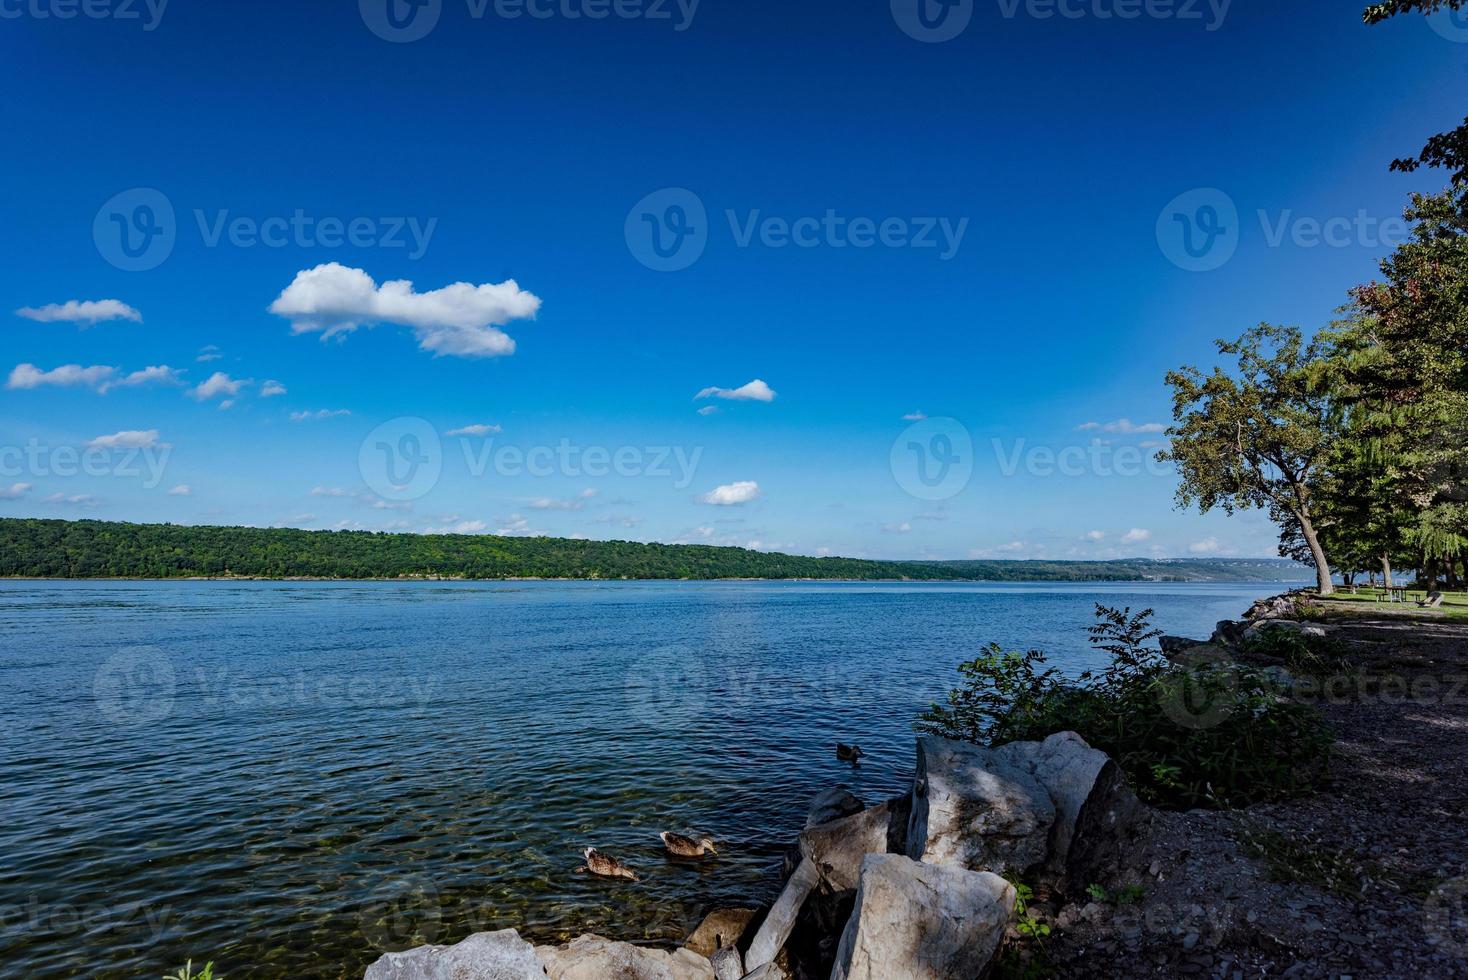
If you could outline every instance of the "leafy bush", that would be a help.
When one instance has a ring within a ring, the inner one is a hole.
[[[1241,806],[1312,790],[1324,773],[1333,738],[1316,710],[1284,699],[1264,673],[1222,660],[1179,668],[1144,645],[1160,633],[1150,628],[1151,609],[1136,614],[1096,605],[1097,624],[1088,629],[1093,647],[1110,655],[1109,665],[1098,673],[1088,671],[1068,683],[1040,651],[1006,652],[992,643],[981,656],[958,667],[965,683],[921,716],[918,728],[927,733],[992,746],[1023,740],[1037,740],[1059,731],[1074,731],[1116,761],[1141,799],[1162,807]]]
[[[1345,645],[1329,637],[1311,636],[1295,629],[1276,627],[1261,630],[1244,642],[1243,650],[1248,654],[1281,660],[1291,673],[1319,678],[1338,675],[1355,675],[1356,667],[1349,657]]]

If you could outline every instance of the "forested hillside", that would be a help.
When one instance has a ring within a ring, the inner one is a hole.
[[[441,577],[486,578],[531,577],[593,579],[620,578],[673,579],[768,578],[1035,581],[1161,580],[1186,581],[1287,579],[1291,565],[1270,561],[1240,562],[1235,570],[1222,561],[1162,561],[1074,562],[1014,561],[904,562],[795,556],[729,547],[480,535],[435,535],[270,528],[166,525],[30,519],[0,519],[0,576],[87,578],[105,577],[170,578],[202,576],[364,578]]]

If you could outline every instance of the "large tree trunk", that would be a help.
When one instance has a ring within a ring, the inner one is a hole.
[[[1383,579],[1383,588],[1391,588],[1393,584],[1392,577],[1392,568],[1389,554],[1384,552],[1380,557]]]
[[[1320,595],[1333,595],[1334,589],[1329,564],[1316,531],[1307,513],[1302,510],[1296,512],[1295,516],[1299,522],[1302,534],[1310,550],[1316,571],[1317,579],[1317,589]]]

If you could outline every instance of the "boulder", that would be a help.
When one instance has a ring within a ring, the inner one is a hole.
[[[552,980],[710,980],[715,980],[714,969],[709,960],[685,948],[671,952],[612,941],[593,935],[584,935],[571,942],[555,947],[537,947],[536,951],[545,965],[545,974]]]
[[[1164,635],[1158,638],[1159,647],[1163,655],[1169,657],[1173,654],[1207,643],[1207,640],[1199,640],[1176,636]]]
[[[1167,658],[1172,664],[1190,668],[1232,660],[1234,655],[1228,647],[1215,643],[1204,643],[1165,654]]]
[[[842,935],[831,980],[971,980],[984,974],[1002,941],[1017,898],[1013,886],[996,874],[919,863],[900,855],[868,855],[863,864],[854,910]]]
[[[1242,642],[1244,632],[1250,624],[1246,622],[1240,622],[1229,620],[1217,621],[1214,634],[1209,642],[1218,645],[1232,646]]]
[[[714,952],[710,959],[716,980],[741,980],[745,974],[742,958],[737,948],[733,946],[726,946]]]
[[[813,827],[857,813],[865,808],[865,804],[844,786],[836,786],[817,795],[810,805],[805,827]]]
[[[1243,640],[1248,641],[1273,630],[1284,630],[1310,637],[1325,637],[1327,632],[1322,626],[1284,619],[1265,619],[1251,624],[1243,633]]]
[[[740,944],[750,923],[758,914],[754,909],[720,908],[709,913],[684,943],[685,947],[702,956],[710,957],[719,949],[726,946],[736,946]]]
[[[745,968],[752,972],[758,968],[775,961],[795,927],[801,910],[807,898],[820,880],[820,872],[810,860],[803,860],[787,882],[784,889],[771,908],[745,954]]]
[[[776,963],[770,963],[750,971],[741,980],[787,980],[787,975]]]
[[[1043,873],[1048,883],[1064,890],[1087,885],[1087,876],[1105,867],[1131,838],[1144,810],[1128,787],[1118,767],[1104,753],[1092,748],[1076,733],[1063,731],[1038,742],[1014,742],[992,749],[930,737],[919,741],[918,777],[915,783],[907,856],[930,863],[1003,873]]]
[[[807,829],[800,835],[800,846],[803,857],[817,868],[822,881],[833,891],[845,891],[857,888],[863,858],[869,853],[886,853],[891,815],[887,803]]]
[[[363,980],[544,980],[545,971],[536,950],[512,929],[475,933],[454,946],[424,945],[410,950],[385,954],[367,968]]]
[[[932,864],[971,869],[1022,873],[1045,862],[1048,852],[1048,839],[1057,814],[1049,794],[1026,766],[1015,764],[1013,754],[929,735],[918,740],[912,807],[907,838],[907,857]]]

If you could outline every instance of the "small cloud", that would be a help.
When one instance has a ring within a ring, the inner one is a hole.
[[[753,500],[760,495],[760,489],[756,481],[741,481],[730,484],[718,486],[713,490],[697,498],[700,503],[718,506],[728,506],[741,505]]]
[[[883,531],[889,533],[909,533],[912,529],[912,525],[908,522],[903,522],[899,523],[893,523],[887,524],[882,527]]]
[[[354,493],[344,488],[330,488],[323,486],[315,486],[308,494],[312,496],[325,497],[344,498],[354,496]]]
[[[301,513],[293,516],[286,521],[287,524],[305,524],[314,523],[318,518],[316,514],[312,513]]]
[[[1211,536],[1199,541],[1191,544],[1187,547],[1190,553],[1202,555],[1213,554],[1217,553],[1222,549],[1220,543],[1216,537]]]
[[[166,365],[157,365],[134,371],[118,379],[105,382],[99,386],[98,391],[104,393],[115,388],[130,387],[137,387],[155,384],[168,385],[179,385],[183,383],[178,371]]]
[[[1105,539],[1106,533],[1100,530],[1090,530],[1084,534],[1084,539],[1091,542],[1099,542]]]
[[[289,417],[292,422],[299,422],[311,420],[320,420],[338,417],[351,416],[351,411],[346,409],[330,410],[323,409],[314,412],[308,411],[302,411],[292,412]]]
[[[923,411],[913,411],[902,416],[902,420],[905,421],[914,422],[926,420],[928,417]]]
[[[32,489],[32,485],[28,483],[15,483],[7,487],[0,487],[0,500],[13,500],[18,499],[26,494]]]
[[[1121,538],[1122,543],[1127,544],[1132,544],[1144,542],[1150,539],[1151,535],[1150,530],[1142,528],[1131,528]]]
[[[167,491],[168,495],[177,496],[192,496],[192,490],[190,486],[186,484],[180,484],[173,487]]]
[[[483,437],[502,433],[502,427],[496,424],[476,423],[449,430],[445,433],[446,437],[464,436],[475,437]]]
[[[393,280],[378,285],[364,270],[332,262],[301,271],[271,304],[268,311],[290,319],[293,333],[320,332],[324,338],[351,332],[364,325],[388,323],[411,327],[421,349],[439,356],[488,357],[513,354],[516,342],[497,327],[514,320],[535,318],[542,301],[510,279],[497,284],[472,284],[461,281],[429,292],[417,292],[409,280]]]
[[[105,449],[167,448],[167,444],[159,444],[159,429],[148,430],[122,430],[113,434],[95,437],[86,444],[88,448]]]
[[[44,499],[45,503],[57,505],[91,507],[97,504],[96,498],[88,494],[67,495],[59,492],[50,495]]]
[[[249,379],[233,379],[225,372],[215,372],[206,380],[189,391],[189,395],[197,400],[202,401],[221,396],[226,396],[230,398],[237,396],[243,387],[250,383]]]
[[[16,310],[17,315],[38,322],[73,322],[85,327],[100,322],[119,319],[141,322],[141,314],[135,309],[115,298],[93,301],[70,300],[62,304],[48,304],[39,308],[25,307]]]
[[[196,362],[203,363],[211,362],[222,358],[222,353],[219,347],[211,344],[201,348],[196,358]]]
[[[715,405],[708,405],[697,409],[697,414],[704,416],[708,416],[719,412],[719,407]]]
[[[266,398],[284,395],[287,393],[287,388],[282,384],[275,380],[266,380],[261,387],[259,394],[260,398]]]
[[[48,386],[66,387],[85,386],[101,391],[103,385],[116,374],[117,368],[100,365],[84,367],[77,364],[69,364],[45,371],[30,363],[23,363],[16,366],[10,374],[6,386],[11,389],[25,390]]]
[[[716,387],[707,387],[703,389],[695,396],[695,400],[712,397],[728,400],[747,400],[765,402],[772,402],[776,397],[776,392],[769,387],[763,380],[755,379],[737,388],[731,389]]]
[[[1079,431],[1103,431],[1111,433],[1132,434],[1160,433],[1165,431],[1167,427],[1164,423],[1149,423],[1137,424],[1126,418],[1122,418],[1114,421],[1102,423],[1092,421],[1076,426]]]

